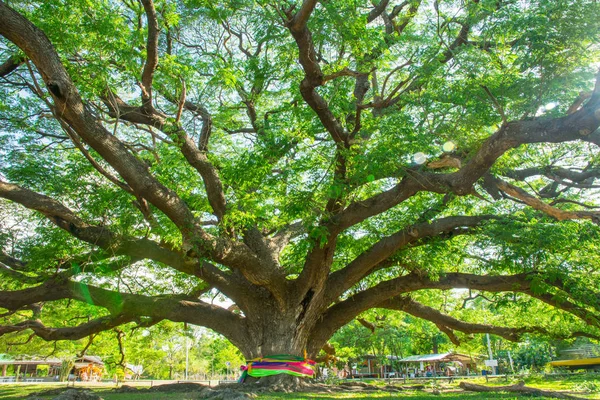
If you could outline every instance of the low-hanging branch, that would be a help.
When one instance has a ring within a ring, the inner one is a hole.
[[[521,274],[502,276],[481,275],[458,273],[450,273],[445,275],[438,280],[433,280],[424,273],[416,272],[411,273],[390,280],[384,281],[370,288],[353,295],[329,307],[321,319],[318,327],[313,335],[313,341],[319,343],[338,329],[353,319],[362,312],[374,307],[386,300],[396,296],[424,289],[435,289],[448,290],[454,288],[467,288],[483,290],[492,292],[515,291],[523,291],[529,289],[529,280],[532,274]]]
[[[425,319],[448,328],[466,333],[492,333],[512,341],[518,341],[523,334],[535,332],[539,333],[541,328],[527,327],[516,328],[495,326],[486,324],[481,324],[464,322],[442,313],[431,307],[422,304],[416,301],[409,296],[400,296],[386,300],[380,304],[380,308],[387,308],[405,312],[419,318]]]
[[[75,335],[83,337],[109,329],[144,317],[159,321],[165,319],[177,322],[185,322],[205,326],[222,333],[234,343],[243,343],[244,335],[239,329],[244,323],[244,318],[221,307],[205,303],[197,299],[179,295],[148,296],[112,291],[78,282],[59,280],[48,280],[42,284],[31,288],[14,291],[0,291],[0,307],[10,310],[15,310],[34,303],[54,301],[64,299],[74,299],[95,306],[107,309],[111,315],[74,328],[66,328],[62,330],[54,328],[47,328],[36,321],[27,321],[22,324],[13,325],[5,327],[3,333],[19,332],[28,329],[33,329],[36,334],[40,332],[45,340],[73,340]]]
[[[315,342],[319,342],[353,319],[362,312],[386,303],[389,299],[396,299],[404,294],[426,289],[449,290],[455,288],[475,289],[488,292],[520,292],[577,316],[589,325],[600,329],[600,317],[570,301],[563,299],[556,299],[553,294],[532,289],[531,281],[538,278],[543,280],[544,276],[533,272],[511,275],[481,275],[462,273],[447,273],[437,279],[433,279],[425,273],[413,272],[397,278],[385,281],[351,296],[329,307],[322,318],[313,338]],[[420,314],[441,322],[443,326],[450,327],[459,323],[456,321],[442,321],[440,316],[428,310],[415,306],[411,309]],[[505,331],[505,335],[511,335],[511,331]],[[513,340],[517,337],[513,335]]]
[[[133,316],[118,315],[113,317],[111,316],[101,317],[80,325],[72,327],[66,327],[54,328],[45,326],[40,320],[29,320],[18,323],[14,325],[4,326],[0,326],[0,336],[10,333],[21,332],[28,330],[33,331],[35,335],[47,341],[66,340],[78,340],[91,335],[108,330],[132,321],[137,317]]]

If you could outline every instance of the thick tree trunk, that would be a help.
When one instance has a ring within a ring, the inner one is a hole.
[[[278,354],[288,354],[296,356],[304,356],[307,351],[308,339],[308,332],[298,327],[296,323],[288,318],[271,314],[266,310],[259,320],[254,323],[249,322],[248,339],[246,345],[239,348],[248,360],[258,357],[263,357]],[[312,358],[316,354],[310,354]]]
[[[316,294],[310,290],[308,294],[301,296],[295,295],[296,291],[293,287],[288,287],[289,291],[287,298],[283,304],[273,297],[269,292],[258,298],[249,296],[244,298],[244,304],[240,307],[245,314],[244,333],[243,337],[235,344],[248,360],[259,357],[281,354],[286,354],[315,359],[324,343],[316,343],[311,337],[326,309],[323,305],[322,289]]]
[[[271,323],[261,329],[249,331],[248,336],[251,338],[249,346],[240,349],[247,360],[274,355],[288,355],[306,357],[314,360],[315,355],[306,354],[308,334],[299,334],[297,328],[294,324],[287,324],[280,320],[275,320]],[[301,390],[302,388],[310,378],[305,378],[284,374],[270,376],[258,378],[247,377],[245,383],[262,387],[269,387],[269,390],[276,391],[292,392]]]
[[[245,304],[243,308],[246,314],[245,333],[242,343],[235,343],[248,361],[256,358],[277,355],[290,355],[314,360],[320,349],[320,345],[316,351],[315,346],[309,342],[310,335],[316,324],[307,320],[303,311],[312,306],[311,302],[298,306],[292,306],[282,309],[274,301],[264,297],[260,303]],[[268,386],[270,390],[281,391],[293,391],[300,390],[303,385],[311,380],[285,374],[281,374],[258,379],[248,378],[245,383],[253,384],[263,387]]]

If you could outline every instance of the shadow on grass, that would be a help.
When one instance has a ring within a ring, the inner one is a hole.
[[[494,399],[511,400],[531,398],[531,396],[522,395],[517,395],[510,393],[483,393],[459,392],[443,393],[439,395],[435,395],[428,393],[417,393],[413,392],[399,393],[390,393],[376,392],[374,393],[346,393],[326,394],[304,393],[282,394],[275,393],[271,394],[263,394],[258,396],[258,400],[305,400],[309,399],[320,400],[360,399],[362,400],[373,399],[392,399],[425,400],[439,399],[450,400],[461,400],[465,399],[472,400],[483,400]],[[551,399],[544,397],[536,397],[537,400]]]
[[[33,393],[35,393],[48,389],[37,386],[32,386],[0,385],[0,399],[6,400],[21,399]]]
[[[530,396],[505,393],[444,392],[440,395],[414,391],[409,391],[397,393],[378,392],[356,393],[342,391],[334,393],[266,393],[257,395],[256,400],[304,400],[311,399],[315,400],[372,399],[376,400],[385,399],[428,400],[438,399],[451,400],[492,400],[496,399],[511,400],[530,398]],[[116,393],[107,388],[103,389],[93,388],[92,390],[106,400],[150,400],[149,394],[152,400],[194,400],[199,399],[197,392],[183,393],[179,392],[153,393]],[[23,399],[34,393],[42,394],[50,388],[37,386],[14,386],[0,386],[0,399],[7,400]],[[535,397],[536,400],[551,399],[546,397]],[[56,394],[48,396],[41,396],[51,400]]]
[[[84,389],[92,391],[106,400],[194,400],[198,399],[198,393],[194,392],[189,393],[173,392],[162,393],[158,392],[148,393],[149,392],[134,393],[118,393],[112,392],[113,388],[102,388],[95,387]],[[57,396],[56,389],[68,390],[66,387],[28,386],[15,386],[0,386],[0,399],[5,400],[22,400],[33,394],[45,399],[52,399]],[[44,392],[49,392],[53,394],[44,395]]]

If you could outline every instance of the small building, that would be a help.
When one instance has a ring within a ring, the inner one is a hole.
[[[1,373],[3,380],[16,381],[17,377],[21,380],[27,381],[31,379],[38,381],[44,380],[45,377],[51,377],[60,372],[61,360],[52,358],[44,359],[26,359],[28,358],[19,359],[7,358],[0,359]],[[47,371],[42,377],[39,371],[43,369],[37,367],[44,366]],[[8,368],[12,366],[12,374],[8,376]]]
[[[347,377],[352,378],[387,378],[396,376],[396,372],[390,364],[394,361],[398,361],[398,357],[389,355],[387,356],[377,356],[368,354],[370,355],[364,355],[351,361],[352,367]]]
[[[378,367],[377,364],[377,357],[373,355],[364,355],[351,361],[354,361],[350,363],[352,367],[349,374],[349,378],[373,378],[378,376],[377,371]]]
[[[73,369],[73,373],[78,380],[85,381],[98,381],[101,379],[104,372],[104,363],[100,357],[94,356],[83,356],[75,361]]]
[[[409,377],[430,376],[459,375],[466,375],[477,371],[476,363],[472,356],[451,352],[446,353],[419,355],[412,356],[401,359],[397,362],[404,364],[403,372]]]
[[[55,380],[55,377],[59,375],[63,366],[63,361],[59,359],[55,358],[37,359],[24,357],[20,359],[5,357],[0,359],[1,374],[3,378],[7,377],[8,367],[12,366],[13,374],[11,381],[19,380],[30,381],[34,381]],[[85,356],[77,358],[70,373],[71,379],[77,379],[87,381],[95,381],[100,380],[104,371],[104,364],[99,356]],[[39,371],[43,369],[39,366],[44,366],[43,370],[48,370],[42,375]]]

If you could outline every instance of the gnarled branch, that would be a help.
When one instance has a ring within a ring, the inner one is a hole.
[[[0,333],[6,333],[32,329],[43,338],[47,340],[74,340],[130,322],[143,317],[151,318],[158,321],[165,319],[177,322],[185,322],[205,326],[222,333],[235,344],[239,344],[244,341],[244,330],[239,327],[245,323],[242,317],[223,308],[192,299],[179,296],[156,296],[152,297],[135,294],[116,292],[77,282],[56,280],[50,280],[35,287],[14,291],[0,291],[0,307],[12,310],[41,301],[46,302],[64,299],[72,299],[108,309],[111,315],[90,322],[74,328],[47,328],[38,321],[26,321],[20,324],[0,328]]]
[[[432,322],[451,331],[456,330],[461,332],[470,334],[483,333],[491,333],[515,342],[519,340],[524,333],[546,333],[547,331],[540,327],[522,327],[518,328],[497,326],[486,324],[471,323],[462,321],[442,313],[435,309],[420,303],[416,301],[409,296],[399,296],[387,300],[381,303],[378,307],[396,310],[405,312],[419,318],[427,320]]]
[[[377,266],[399,250],[427,238],[435,238],[445,234],[458,234],[465,233],[459,229],[470,229],[479,225],[483,222],[489,220],[492,216],[478,216],[468,217],[446,217],[430,222],[418,223],[380,240],[357,257],[344,268],[332,273],[328,278],[326,291],[330,301],[334,301],[343,293],[373,271]]]
[[[498,179],[496,182],[498,188],[509,195],[514,197],[522,201],[526,204],[537,210],[541,211],[560,221],[564,220],[581,219],[589,219],[596,223],[600,223],[600,212],[588,211],[567,211],[554,207],[531,195],[524,190],[507,182]]]

